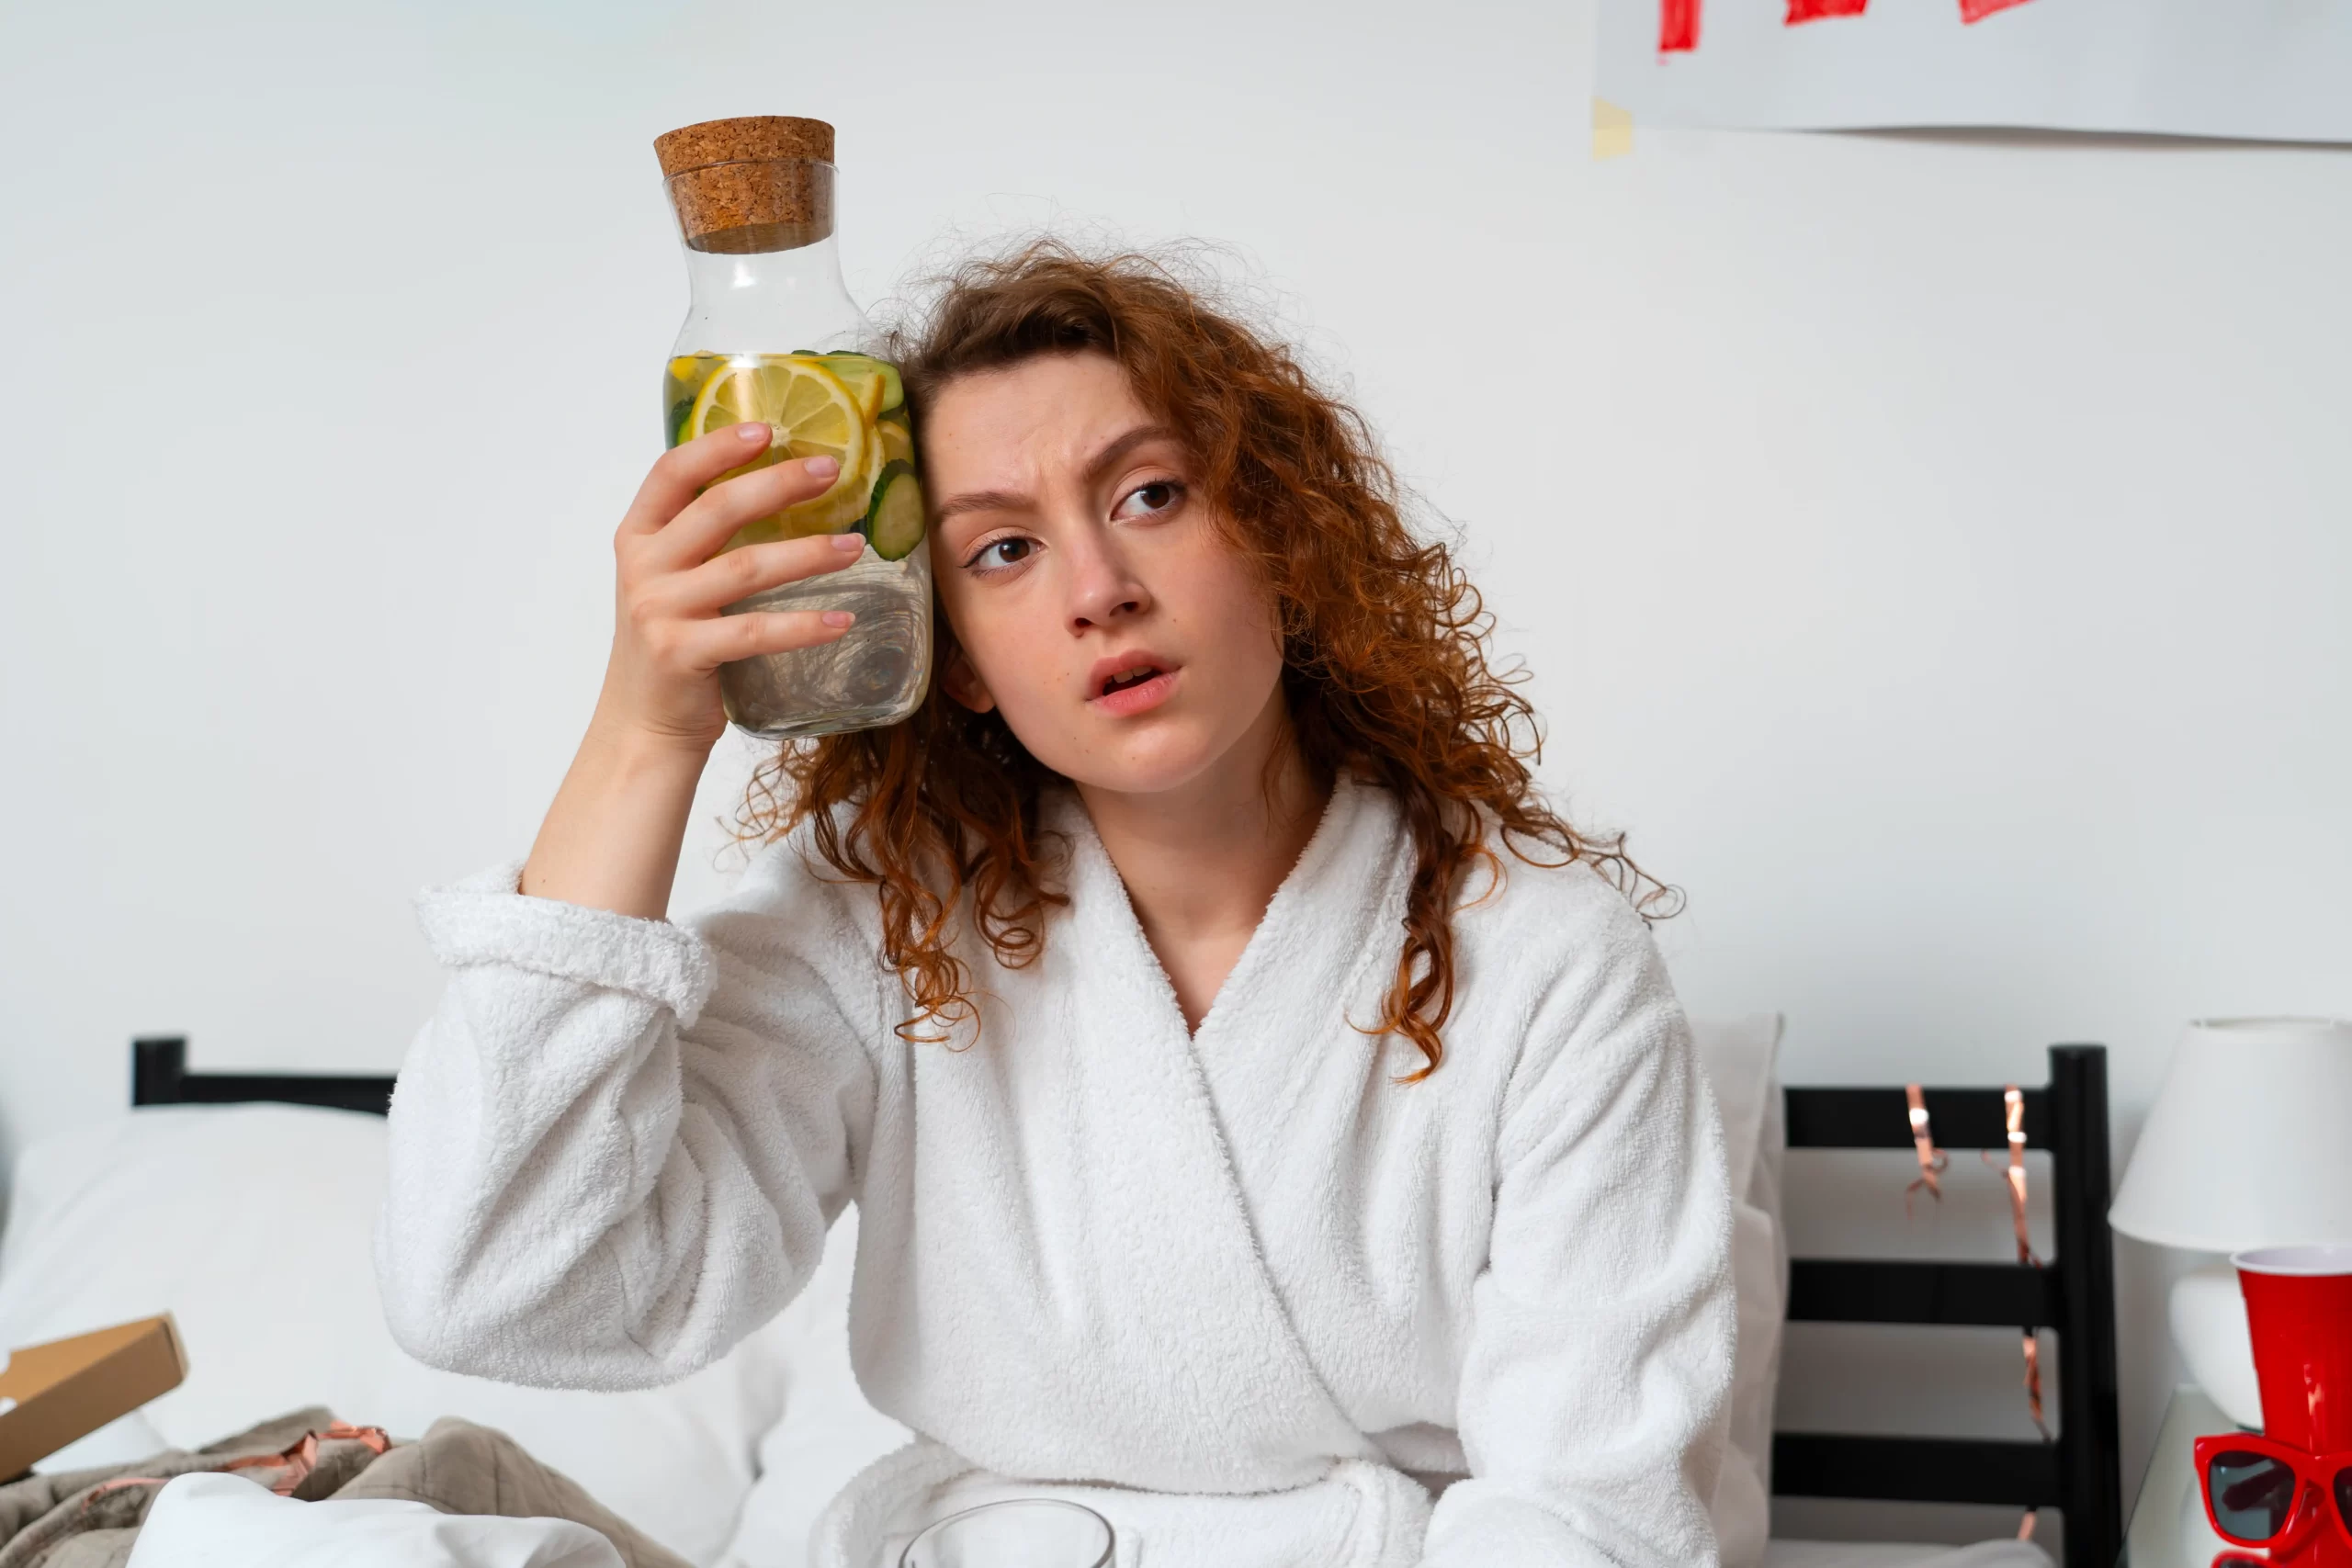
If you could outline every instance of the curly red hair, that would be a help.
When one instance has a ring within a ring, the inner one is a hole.
[[[1679,895],[1645,875],[1616,840],[1581,836],[1536,796],[1530,771],[1541,740],[1531,706],[1487,661],[1488,615],[1443,544],[1417,537],[1405,520],[1403,491],[1359,412],[1316,386],[1293,352],[1220,307],[1216,290],[1167,259],[1127,253],[1094,258],[1051,241],[964,264],[945,277],[926,314],[889,336],[918,419],[946,382],[1046,354],[1101,353],[1120,364],[1142,404],[1181,435],[1199,468],[1195,479],[1279,603],[1286,704],[1298,746],[1318,784],[1347,767],[1393,792],[1417,849],[1401,953],[1373,1034],[1402,1034],[1425,1058],[1415,1080],[1439,1066],[1456,984],[1451,915],[1471,865],[1502,873],[1488,830],[1529,863],[1591,863],[1648,918],[1669,912]],[[899,1033],[978,1019],[968,967],[952,950],[952,923],[968,894],[972,921],[1002,964],[1023,966],[1040,950],[1044,910],[1067,900],[1049,882],[1037,831],[1040,791],[1061,777],[1035,760],[997,713],[971,713],[933,684],[919,711],[899,725],[788,744],[755,775],[741,825],[746,837],[770,840],[808,820],[818,852],[842,876],[877,888],[885,952],[915,1010]],[[953,629],[936,615],[937,658],[954,657]],[[1559,858],[1539,863],[1519,845],[1545,844]]]

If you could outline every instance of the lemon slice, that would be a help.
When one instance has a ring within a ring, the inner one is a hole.
[[[814,360],[784,356],[738,359],[711,377],[699,392],[684,426],[684,440],[727,425],[752,421],[768,423],[774,433],[769,448],[758,458],[719,476],[721,480],[785,460],[830,456],[840,463],[840,476],[823,494],[743,526],[726,547],[769,539],[843,531],[861,520],[871,482],[868,468],[869,431],[860,399],[835,375]]]
[[[877,440],[879,460],[886,465],[892,461],[903,462],[911,467],[915,456],[911,435],[906,425],[895,420],[884,420],[876,423],[875,429]]]

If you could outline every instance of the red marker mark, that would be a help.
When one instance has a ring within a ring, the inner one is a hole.
[[[1698,47],[1702,0],[1660,0],[1660,27],[1659,48],[1661,53],[1692,51]],[[1794,26],[1825,18],[1865,15],[1870,0],[1786,0],[1785,26]],[[1997,13],[2025,4],[2028,0],[1959,0],[1962,23],[1973,24]]]
[[[1661,0],[1661,18],[1659,50],[1662,53],[1694,51],[1698,43],[1702,0]]]

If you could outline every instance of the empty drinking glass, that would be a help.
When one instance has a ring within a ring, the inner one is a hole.
[[[1057,1499],[1029,1498],[988,1503],[944,1517],[929,1526],[910,1543],[899,1559],[899,1568],[1110,1568],[1115,1538],[1109,1522],[1088,1506]]]

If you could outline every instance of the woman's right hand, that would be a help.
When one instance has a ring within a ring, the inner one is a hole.
[[[845,568],[856,560],[865,543],[861,534],[831,534],[747,546],[719,555],[720,547],[741,525],[823,493],[838,476],[838,464],[830,457],[782,462],[714,484],[713,479],[765,451],[771,430],[765,423],[752,422],[719,428],[673,448],[656,461],[615,536],[617,573],[616,631],[596,722],[635,737],[707,751],[726,728],[717,673],[720,664],[743,658],[810,647],[841,637],[854,619],[847,611],[763,611],[724,615],[722,608],[760,592]]]
[[[866,543],[861,534],[827,535],[748,546],[721,554],[720,547],[741,525],[824,492],[839,474],[830,457],[782,462],[716,483],[718,476],[765,451],[770,427],[751,422],[709,432],[658,458],[616,535],[617,586],[615,639],[596,712],[535,841],[519,883],[520,892],[648,919],[663,919],[697,782],[726,721],[717,677],[719,664],[745,657],[814,646],[841,637],[854,618],[845,612],[774,611],[722,615],[724,606],[772,587],[846,568]]]

